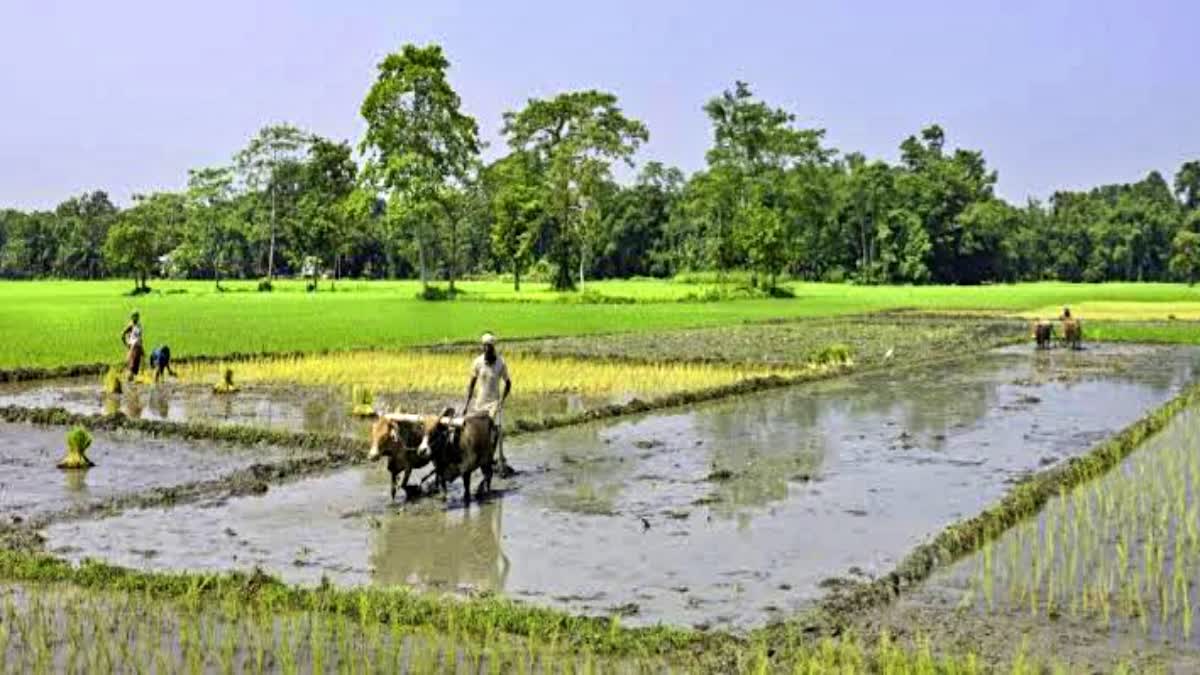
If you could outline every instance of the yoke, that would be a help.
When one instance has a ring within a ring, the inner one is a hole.
[[[406,423],[422,423],[427,416],[411,413],[386,413],[382,417],[391,421]],[[439,422],[455,428],[462,428],[464,425],[464,418],[460,416],[455,417],[440,417]]]

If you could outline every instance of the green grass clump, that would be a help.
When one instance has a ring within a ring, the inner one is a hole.
[[[354,385],[351,392],[352,416],[369,417],[374,416],[374,394],[369,388],[359,385]]]
[[[57,464],[57,468],[71,470],[92,468],[94,464],[86,455],[86,451],[91,447],[93,440],[91,434],[85,429],[81,427],[73,427],[66,435],[66,455]]]
[[[848,345],[838,343],[830,345],[817,352],[811,360],[820,365],[848,365],[853,363],[852,350]]]
[[[222,379],[218,384],[214,385],[213,392],[219,394],[230,394],[238,392],[238,388],[233,381],[233,372],[231,368],[226,367],[223,372]]]

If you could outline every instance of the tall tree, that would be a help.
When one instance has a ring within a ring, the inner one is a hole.
[[[269,202],[269,242],[266,277],[270,280],[274,278],[277,223],[281,195],[293,193],[287,187],[289,176],[294,180],[297,174],[295,168],[303,161],[313,141],[313,135],[289,124],[278,124],[265,127],[250,141],[247,147],[235,154],[236,167],[247,187],[256,192],[266,192]]]
[[[222,274],[229,274],[237,261],[240,245],[244,240],[244,235],[235,224],[234,170],[230,167],[210,167],[190,171],[187,192],[187,233],[184,243],[173,252],[182,266],[206,271],[212,274],[216,288],[220,291]]]
[[[612,163],[620,160],[632,165],[632,157],[649,135],[644,123],[625,116],[617,104],[617,98],[610,93],[588,90],[561,94],[550,100],[533,99],[519,112],[505,112],[503,131],[512,150],[528,152],[542,169],[552,259],[557,268],[553,286],[560,291],[574,288],[571,270],[573,261],[578,261],[581,285],[595,226],[599,223],[599,192],[609,178]]]
[[[407,44],[400,52],[389,55],[379,65],[377,78],[362,104],[361,113],[368,126],[359,150],[366,156],[365,176],[376,188],[390,193],[391,199],[409,202],[407,211],[427,214],[436,207],[446,219],[455,217],[445,190],[465,181],[480,148],[476,120],[462,112],[460,98],[448,82],[446,74],[450,65],[439,45],[423,47]],[[433,238],[428,221],[422,218],[413,221],[423,288],[428,291],[428,268],[427,251]],[[456,271],[451,264],[449,275],[452,290]]]
[[[492,199],[493,221],[491,240],[494,253],[500,259],[506,262],[514,277],[514,290],[519,291],[521,275],[532,261],[533,245],[545,216],[542,200],[543,193],[538,184],[538,178],[530,157],[524,153],[515,152],[493,164],[489,169],[489,177],[495,185]]]
[[[307,160],[303,166],[301,180],[302,187],[298,205],[298,218],[293,221],[297,224],[290,238],[294,247],[292,256],[298,262],[308,258],[314,258],[334,268],[336,278],[340,257],[345,251],[343,242],[350,237],[349,226],[352,214],[348,200],[356,187],[357,167],[352,158],[352,150],[346,142],[339,143],[314,136]],[[313,270],[312,282],[315,291],[317,270]]]

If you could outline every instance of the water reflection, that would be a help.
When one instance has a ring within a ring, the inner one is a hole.
[[[74,493],[79,493],[79,496],[87,496],[88,491],[87,482],[87,470],[67,470],[62,472],[64,476],[64,484],[67,490]]]
[[[387,516],[372,540],[371,564],[374,570],[373,578],[376,583],[392,585],[403,584],[431,587],[466,587],[482,591],[498,591],[504,588],[511,565],[501,546],[502,500],[497,499],[471,508],[439,509],[419,512],[405,512]]]
[[[170,397],[165,385],[160,386],[155,386],[151,391],[149,399],[149,407],[160,420],[165,420],[169,419],[170,405]]]

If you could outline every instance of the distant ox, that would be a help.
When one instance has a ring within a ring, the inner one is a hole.
[[[1063,343],[1072,349],[1077,350],[1081,349],[1082,331],[1081,323],[1077,319],[1068,318],[1063,320]]]
[[[1053,335],[1053,327],[1051,323],[1038,320],[1033,325],[1033,335],[1038,349],[1047,349],[1051,346],[1051,342]]]

